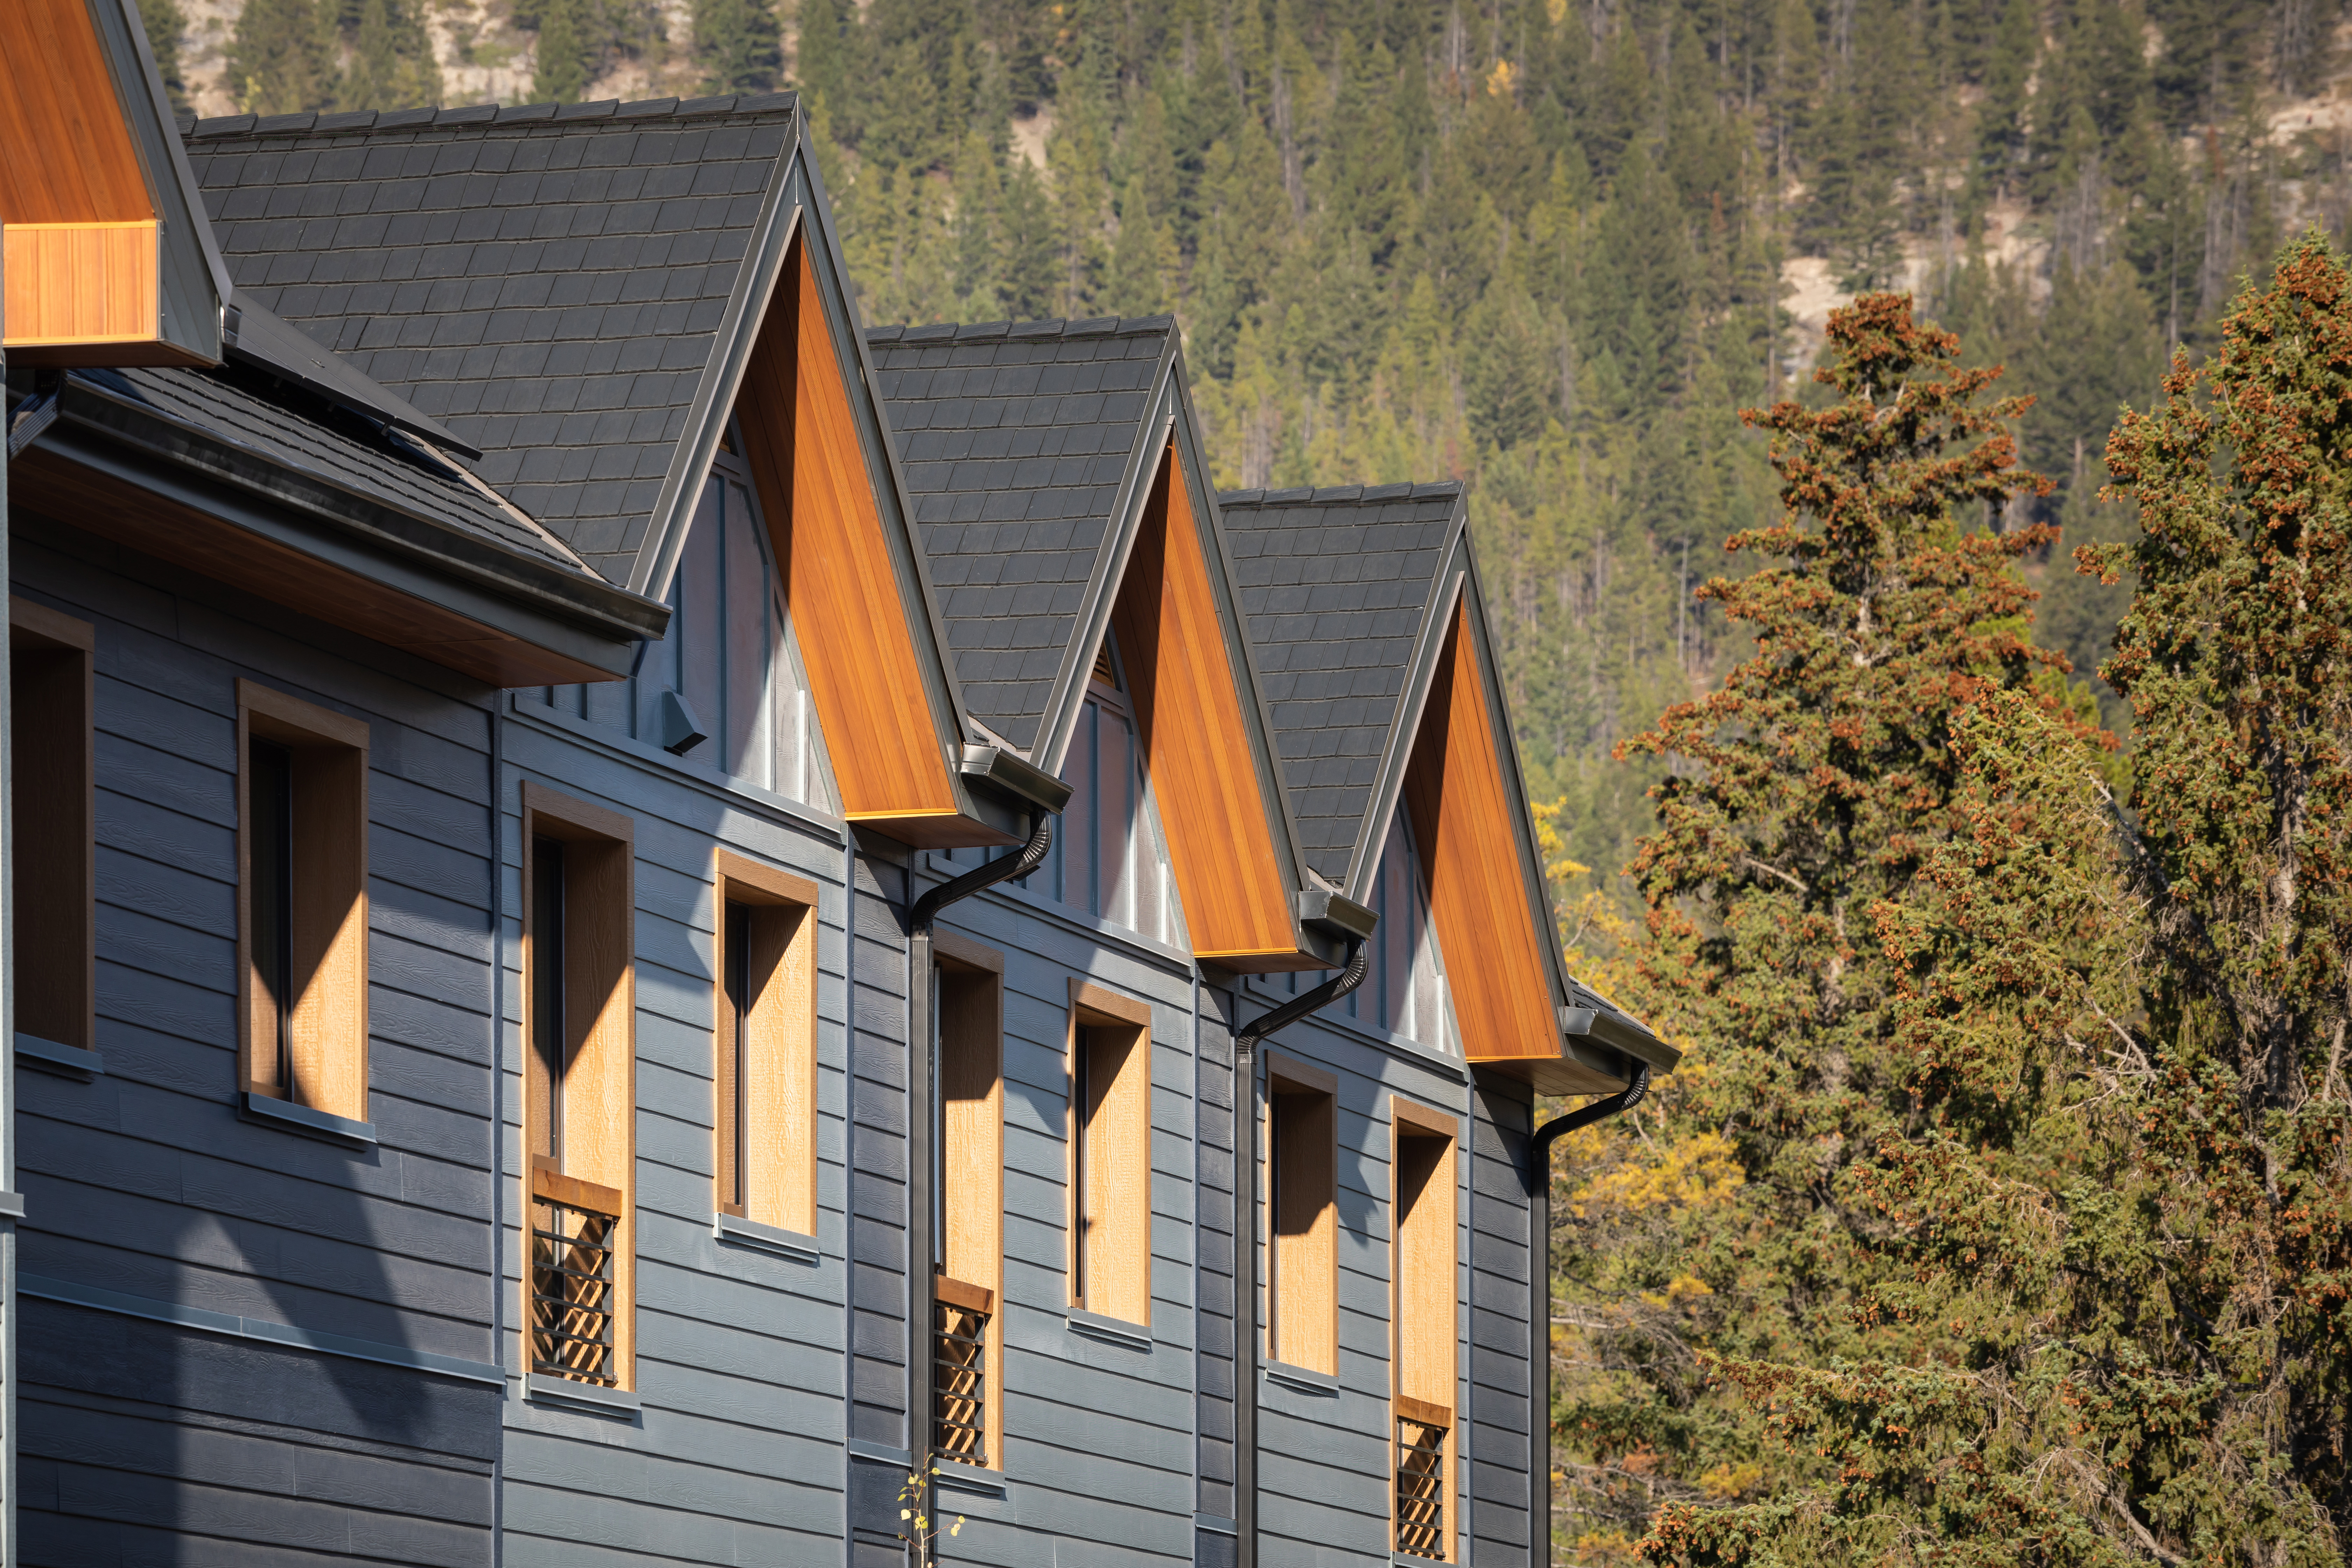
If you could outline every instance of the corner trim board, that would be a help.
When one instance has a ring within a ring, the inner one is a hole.
[[[16,1277],[18,1294],[268,1344],[381,1363],[500,1386],[506,1384],[506,1373],[494,1364],[409,1349],[402,1346],[313,1331],[128,1294],[26,1272]]]

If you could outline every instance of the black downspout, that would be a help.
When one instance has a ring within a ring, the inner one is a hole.
[[[1358,988],[1369,970],[1368,950],[1361,939],[1351,940],[1348,964],[1339,975],[1276,1007],[1234,1036],[1235,1184],[1234,1233],[1234,1411],[1236,1568],[1255,1568],[1257,1535],[1257,1378],[1260,1350],[1257,1320],[1257,1076],[1254,1060],[1259,1041]]]
[[[930,1513],[930,1477],[927,1458],[935,1368],[930,1336],[936,1311],[935,1280],[940,1262],[940,1200],[936,1165],[940,1130],[936,1045],[937,1026],[933,927],[940,910],[998,883],[1029,874],[1044,859],[1053,840],[1054,816],[1040,810],[1033,815],[1030,837],[1018,851],[989,861],[924,893],[912,906],[909,920],[908,1247],[908,1284],[907,1442],[913,1464],[921,1467],[922,1511]]]
[[[1645,1098],[1651,1077],[1651,1066],[1642,1063],[1625,1090],[1550,1121],[1532,1134],[1530,1152],[1531,1217],[1530,1353],[1541,1369],[1531,1366],[1531,1388],[1542,1391],[1540,1404],[1530,1410],[1529,1474],[1530,1543],[1529,1568],[1549,1568],[1551,1531],[1550,1405],[1551,1401],[1549,1259],[1549,1151],[1559,1137],[1631,1109]]]

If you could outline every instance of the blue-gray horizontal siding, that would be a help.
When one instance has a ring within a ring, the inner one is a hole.
[[[506,1019],[505,1169],[521,1169],[520,781],[527,778],[628,816],[635,828],[636,1386],[643,1411],[633,1422],[510,1397],[506,1408],[504,1546],[509,1566],[835,1561],[842,1531],[845,1421],[842,1303],[849,1282],[846,939],[839,843],[788,814],[531,718],[529,700],[518,700],[503,727],[509,785],[501,814]],[[818,881],[817,1263],[724,1243],[714,1233],[714,851],[720,847]],[[515,1190],[505,1208],[504,1288],[520,1302],[520,1180],[509,1177]],[[520,1363],[522,1337],[512,1331],[509,1354]]]
[[[487,1563],[499,1389],[388,1363],[403,1356],[476,1366],[493,1361],[488,695],[450,673],[20,511],[12,517],[14,590],[95,625],[97,1040],[109,1071],[89,1084],[26,1073],[17,1080],[19,1182],[29,1200],[18,1265],[70,1293],[154,1302],[148,1315],[24,1297],[19,1323],[20,1529],[23,1562],[302,1563],[343,1554],[423,1564]],[[369,1110],[380,1142],[354,1151],[236,1118],[236,680],[240,676],[364,720],[370,727]],[[320,1350],[344,1342],[384,1347],[373,1358]],[[263,1324],[270,1332],[209,1332],[196,1323]]]

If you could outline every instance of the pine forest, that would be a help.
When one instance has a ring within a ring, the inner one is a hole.
[[[1463,479],[1573,968],[1676,1039],[1686,1060],[1637,1111],[1571,1135],[1554,1172],[1554,1563],[2342,1563],[2352,1552],[2352,19],[2328,0],[144,0],[171,89],[195,113],[802,90],[870,323],[1175,313],[1223,489]]]

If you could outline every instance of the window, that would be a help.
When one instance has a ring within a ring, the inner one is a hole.
[[[1399,1553],[1451,1562],[1454,1531],[1449,1518],[1451,1439],[1457,1378],[1457,1213],[1455,1156],[1460,1127],[1454,1117],[1399,1099],[1391,1101],[1392,1260],[1392,1399],[1395,1549]]]
[[[1178,936],[1171,887],[1157,831],[1150,819],[1135,722],[1124,697],[1112,680],[1113,659],[1108,647],[1095,666],[1093,679],[1065,762],[1063,776],[1073,787],[1048,858],[1024,883],[1054,900],[1155,939],[1173,942]]]
[[[1071,1163],[1070,1299],[1076,1308],[1136,1324],[1149,1324],[1150,1298],[1150,1048],[1149,1005],[1085,982],[1071,982],[1071,1080],[1069,1143]]]
[[[12,816],[9,844],[15,876],[14,981],[17,1034],[78,1051],[94,1050],[94,840],[91,698],[94,631],[90,625],[20,598],[10,599]]]
[[[361,721],[242,679],[236,684],[238,708],[239,937],[241,1077],[247,1096],[297,1105],[355,1125],[366,1123],[368,1089],[367,817],[368,726]]]
[[[1421,865],[1405,814],[1400,810],[1391,827],[1372,887],[1370,901],[1379,917],[1370,983],[1349,996],[1349,1015],[1377,1027],[1433,1047],[1451,1048],[1444,1020],[1443,975]]]
[[[1003,1197],[1002,1034],[1002,952],[947,933],[934,933],[938,959],[939,1059],[940,1102],[940,1274],[937,1290],[934,1447],[941,1456],[978,1466],[1002,1468],[1002,1222]]]
[[[523,1108],[530,1236],[526,1303],[533,1374],[625,1388],[633,1382],[635,1058],[633,826],[629,818],[526,782],[522,793],[524,1019],[526,1085]]]
[[[1268,1152],[1270,1213],[1268,1270],[1269,1355],[1275,1362],[1333,1376],[1338,1373],[1337,1336],[1336,1076],[1282,1056],[1268,1057]]]
[[[815,1232],[815,1093],[816,883],[721,850],[716,855],[715,1110],[717,1206],[724,1214],[807,1237]]]
[[[649,645],[628,682],[545,689],[541,698],[562,711],[617,729],[740,782],[823,807],[828,802],[822,740],[775,570],[766,527],[730,422],[729,442],[716,456],[668,591],[672,619],[663,641]]]

